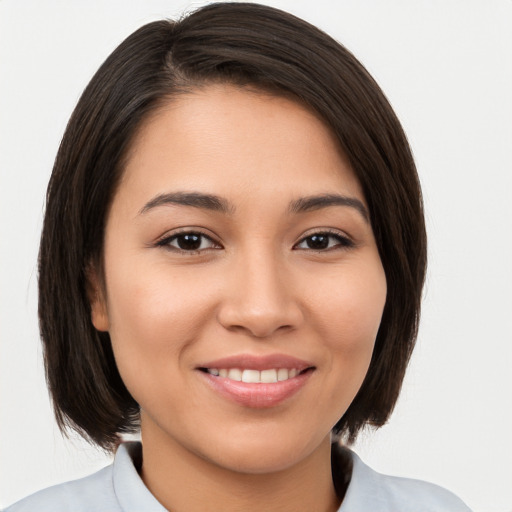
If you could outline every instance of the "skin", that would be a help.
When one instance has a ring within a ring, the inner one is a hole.
[[[143,124],[132,146],[120,186],[115,195],[107,221],[104,251],[104,284],[93,276],[92,320],[96,328],[110,333],[118,368],[127,387],[141,407],[143,454],[142,478],[155,497],[172,512],[217,511],[333,511],[340,505],[332,484],[330,464],[330,431],[355,397],[367,371],[386,298],[386,281],[371,226],[359,209],[350,205],[333,205],[299,213],[289,211],[290,202],[306,196],[336,193],[366,203],[359,183],[328,128],[313,113],[293,100],[226,85],[211,85],[174,99]],[[294,395],[270,408],[246,407],[224,397],[205,384],[204,376],[196,367],[202,362],[239,354],[264,355],[286,354],[308,361],[314,367],[305,385]],[[227,212],[176,204],[155,204],[154,197],[175,192],[213,193],[230,204]],[[180,250],[176,231],[201,232],[206,235],[197,251]],[[310,249],[311,235],[330,231],[327,248]]]

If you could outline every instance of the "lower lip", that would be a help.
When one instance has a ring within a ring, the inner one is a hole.
[[[281,403],[295,395],[306,383],[312,373],[311,369],[292,378],[274,383],[246,383],[212,375],[206,372],[200,371],[199,372],[210,386],[222,396],[243,406],[254,408],[271,408]]]

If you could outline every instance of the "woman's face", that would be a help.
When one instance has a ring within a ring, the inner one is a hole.
[[[97,282],[98,296],[91,306],[94,326],[109,331],[119,371],[130,393],[142,408],[142,441],[182,450],[225,468],[251,474],[286,469],[326,445],[332,428],[353,400],[367,372],[386,297],[386,281],[359,183],[328,129],[313,113],[291,100],[218,84],[179,97],[159,110],[144,124],[135,140],[107,220],[104,251],[105,294]]]

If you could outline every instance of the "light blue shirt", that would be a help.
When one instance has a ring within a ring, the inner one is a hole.
[[[87,477],[48,488],[38,492],[8,507],[5,512],[166,512],[166,510],[149,491],[138,474],[135,461],[141,459],[141,444],[137,442],[123,443],[117,451],[113,464]],[[471,512],[469,508],[458,498],[450,492],[436,485],[422,481],[383,475],[376,472],[363,463],[355,453],[343,447],[344,452],[350,454],[353,462],[353,469],[350,483],[341,506],[337,512]]]

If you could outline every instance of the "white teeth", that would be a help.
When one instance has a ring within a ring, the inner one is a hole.
[[[288,380],[289,376],[289,370],[285,368],[280,368],[277,372],[277,377],[278,381],[281,381]]]
[[[239,369],[234,368],[228,370],[228,373],[227,377],[232,380],[239,381],[243,380],[242,379],[242,371]]]
[[[272,383],[277,382],[278,378],[278,376],[277,378],[278,372],[274,369],[270,369],[268,370],[264,370],[260,372],[260,382],[265,383]]]
[[[236,381],[241,381],[247,383],[273,383],[287,380],[295,377],[300,373],[298,369],[289,369],[285,368],[273,369],[269,369],[260,371],[252,369],[246,369],[242,370],[237,368],[226,369],[210,368],[205,369],[209,374]]]
[[[251,383],[259,383],[260,381],[260,373],[258,370],[244,369],[242,375],[242,382]]]

